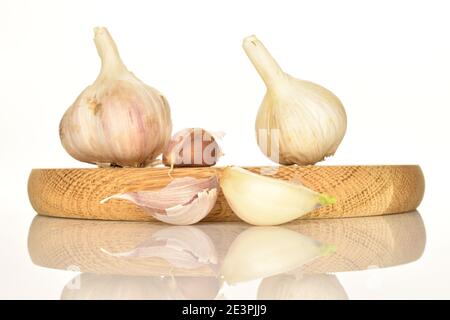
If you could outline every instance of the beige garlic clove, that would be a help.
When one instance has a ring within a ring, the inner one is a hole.
[[[151,164],[165,149],[170,139],[172,125],[169,106],[165,97],[155,89],[145,84],[137,78],[126,68],[121,59],[115,43],[106,28],[95,28],[94,40],[102,63],[100,74],[93,84],[87,87],[78,97],[70,108],[65,113],[60,123],[60,136],[62,144],[68,153],[76,159],[85,162],[106,166],[141,167]]]
[[[239,167],[226,167],[223,172],[220,181],[221,188],[230,207],[237,216],[248,223],[255,225],[276,225],[286,223],[302,216],[321,206],[335,203],[336,199],[330,196],[316,192],[298,183],[294,183],[257,174]]]
[[[287,228],[270,226],[252,227],[239,234],[237,238],[233,241],[221,266],[220,275],[226,283],[232,284],[254,280],[284,273],[293,270],[322,255],[330,253],[329,246],[324,245],[317,241]]]
[[[163,259],[170,263],[173,267],[183,269],[195,269],[207,265],[214,265],[218,263],[218,255],[215,247],[210,237],[197,227],[191,226],[173,226],[161,230],[153,234],[151,238],[145,241],[129,251],[112,253],[102,249],[105,253],[116,257],[129,258],[149,258],[154,257]]]
[[[188,225],[196,223],[203,219],[212,209],[217,201],[218,189],[218,181],[216,175],[206,179],[198,179],[190,177],[178,178],[174,179],[164,188],[158,191],[143,191],[131,192],[113,195],[102,200],[101,204],[113,199],[118,199],[127,200],[137,205],[151,214],[157,219],[163,222],[176,225]]]
[[[255,127],[258,145],[263,153],[272,160],[278,163],[286,165],[294,164],[303,165],[314,164],[335,153],[346,132],[347,120],[344,108],[341,102],[333,93],[319,85],[311,82],[297,79],[285,73],[259,39],[254,36],[249,36],[243,40],[243,47],[249,58],[265,83],[267,91],[257,115]]]
[[[213,134],[201,128],[189,128],[177,132],[171,139],[166,150],[163,152],[163,164],[167,166],[178,167],[202,167],[215,165],[222,154],[221,150]]]

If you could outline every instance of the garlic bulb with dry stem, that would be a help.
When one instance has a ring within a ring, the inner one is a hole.
[[[165,150],[170,138],[172,125],[170,111],[168,103],[164,96],[155,89],[145,84],[128,71],[121,59],[117,48],[111,36],[106,28],[95,28],[95,35],[94,39],[102,64],[100,73],[95,82],[84,90],[64,115],[60,124],[60,136],[62,144],[68,153],[76,159],[81,161],[105,166],[114,165],[128,167],[142,167],[150,164]]]
[[[263,153],[275,162],[286,165],[294,164],[307,165],[322,161],[325,157],[333,155],[343,138],[346,130],[346,114],[343,106],[339,99],[330,91],[314,83],[296,79],[282,71],[280,67],[261,42],[254,36],[249,36],[243,40],[243,48],[266,85],[267,91],[258,113],[255,126],[258,144]]]

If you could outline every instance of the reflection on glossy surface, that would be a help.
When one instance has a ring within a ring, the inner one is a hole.
[[[348,298],[345,290],[335,275],[325,274],[302,274],[298,275],[288,274],[284,274],[263,279],[258,289],[257,298],[263,300],[347,300]]]
[[[286,228],[273,226],[265,227],[251,227],[242,232],[233,242],[229,248],[221,267],[220,276],[229,284],[247,281],[283,273],[296,269],[324,253],[328,247],[319,242],[300,233]]]
[[[30,256],[35,264],[46,267],[71,270],[75,269],[84,272],[65,287],[62,298],[83,298],[206,299],[223,297],[223,288],[228,285],[255,279],[262,279],[256,296],[262,299],[346,299],[346,294],[336,276],[327,273],[368,269],[374,267],[388,267],[415,261],[422,255],[425,245],[425,229],[420,215],[416,212],[404,214],[374,217],[321,220],[306,220],[275,227],[253,227],[243,223],[211,223],[192,226],[173,226],[136,222],[91,221],[41,217],[36,217],[30,227],[28,244]]]
[[[129,251],[113,253],[101,248],[101,251],[115,257],[145,258],[157,257],[163,259],[175,268],[188,269],[194,269],[206,265],[217,264],[217,254],[214,245],[209,237],[198,228],[190,226],[179,226],[177,227],[170,227],[164,228],[155,232],[147,239]]]
[[[65,286],[61,296],[62,300],[97,300],[108,299],[119,300],[123,299],[148,300],[185,300],[183,299],[195,300],[199,299],[203,300],[214,299],[218,294],[220,287],[220,282],[218,278],[214,277],[183,277],[131,276],[113,275],[91,274],[85,273],[78,276]]]

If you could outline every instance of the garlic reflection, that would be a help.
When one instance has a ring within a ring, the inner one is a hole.
[[[196,236],[197,232],[178,232],[179,227],[166,227],[168,225],[137,222],[104,221],[56,218],[36,216],[30,226],[28,242],[29,255],[34,264],[44,267],[66,270],[71,266],[77,266],[82,272],[93,273],[133,275],[167,275],[216,276],[231,248],[241,241],[234,241],[251,227],[244,223],[202,223],[191,227],[201,232],[203,236]],[[337,251],[326,256],[320,256],[300,266],[302,273],[328,273],[361,270],[365,270],[370,266],[376,265],[381,268],[400,265],[418,260],[423,253],[426,241],[425,227],[419,213],[415,211],[410,213],[364,218],[318,220],[301,220],[278,227],[290,232],[296,233],[305,238],[311,238],[322,243],[332,244]],[[169,235],[179,233],[184,235],[176,235],[177,239],[198,256],[206,256],[202,247],[211,248],[209,257],[217,257],[217,264],[211,263],[199,264],[198,268],[188,269],[174,266],[171,262],[158,257],[136,258],[118,257],[105,253],[101,249],[111,253],[129,252],[143,244],[154,241],[156,233],[165,239],[171,238],[164,229],[170,229]],[[299,251],[294,247],[293,254]],[[261,242],[266,243],[268,238]]]
[[[137,276],[107,275],[83,273],[67,284],[62,293],[61,300],[121,300],[125,299],[142,300],[195,300],[214,299],[219,290],[220,284],[217,278],[211,277],[159,277],[155,276],[151,277]],[[75,287],[73,283],[77,284]]]
[[[343,287],[335,275],[325,274],[304,274],[297,276],[290,274],[282,274],[263,279],[258,288],[257,299],[266,300],[347,300],[348,297]]]
[[[138,191],[112,195],[102,200],[101,203],[105,203],[113,199],[127,200],[139,206],[158,220],[167,223],[177,225],[190,225],[198,222],[206,216],[212,209],[217,201],[218,189],[218,181],[216,175],[205,179],[198,179],[191,177],[186,177],[173,179],[167,186],[157,191]]]
[[[220,274],[224,281],[231,284],[262,278],[286,272],[297,268],[319,256],[330,252],[330,247],[322,244],[313,239],[291,230],[285,228],[272,226],[270,227],[251,227],[240,234],[234,241],[230,247],[221,267]]]
[[[104,252],[115,257],[130,258],[147,258],[154,257],[161,258],[165,260],[175,267],[185,269],[194,269],[206,265],[218,263],[217,253],[211,239],[203,232],[197,228],[190,226],[182,227],[169,227],[161,230],[154,233],[151,238],[145,241],[129,251],[114,253],[109,252],[104,249],[100,249]]]

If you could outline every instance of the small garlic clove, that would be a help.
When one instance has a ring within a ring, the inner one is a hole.
[[[248,223],[256,225],[273,225],[282,224],[298,218],[308,213],[321,206],[335,203],[335,198],[327,195],[318,193],[299,184],[256,174],[242,168],[236,167],[227,167],[223,172],[220,182],[222,190],[228,203],[235,214]]]
[[[170,224],[181,225],[187,225],[197,223],[207,215],[212,209],[217,200],[218,191],[218,181],[216,175],[206,179],[198,179],[190,177],[186,177],[174,179],[164,188],[158,191],[146,191],[130,192],[121,194],[113,195],[102,200],[101,204],[113,199],[120,199],[129,201],[139,206],[151,214],[157,219]]]
[[[166,209],[166,214],[161,214],[155,213],[154,217],[159,220],[170,224],[181,225],[188,225],[196,223],[203,219],[213,208],[217,200],[217,189],[214,188],[208,191],[203,191],[198,193],[196,198],[190,203],[185,205],[179,205]]]
[[[167,166],[178,167],[199,167],[212,166],[216,164],[218,160],[223,154],[219,145],[217,142],[221,137],[222,134],[212,133],[200,128],[189,128],[180,131],[173,135],[166,149],[163,154],[163,164]]]
[[[267,226],[262,227],[251,227],[238,235],[229,248],[225,258],[221,266],[220,274],[226,283],[231,284],[249,281],[284,273],[289,271],[294,270],[320,256],[328,253],[327,246],[313,239],[295,231],[283,227]]]
[[[213,265],[218,263],[218,255],[215,247],[212,241],[208,235],[198,228],[191,226],[176,226],[163,229],[153,234],[151,238],[143,242],[129,251],[114,253],[101,249],[104,253],[117,257],[128,258],[150,258],[154,257],[163,259],[170,263],[173,267],[184,269],[193,269],[208,265]]]

